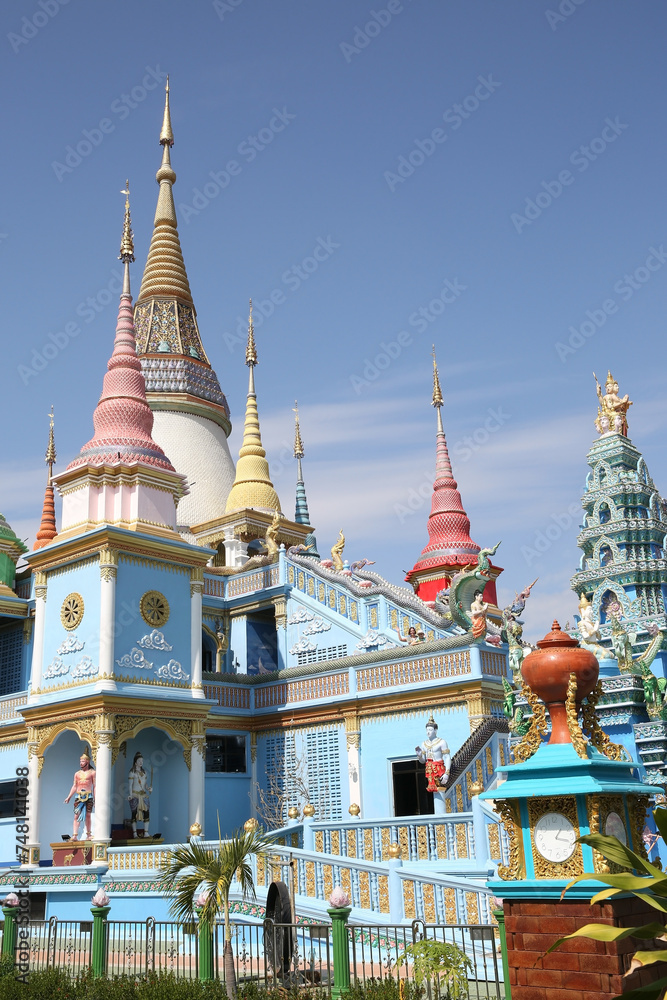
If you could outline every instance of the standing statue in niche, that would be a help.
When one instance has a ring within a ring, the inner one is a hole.
[[[426,724],[427,737],[420,746],[414,747],[420,761],[426,765],[427,790],[431,792],[443,791],[447,783],[451,767],[451,755],[446,741],[437,735],[438,726],[431,716]]]
[[[80,769],[75,773],[72,788],[64,801],[67,805],[74,795],[74,815],[72,840],[92,840],[91,824],[95,790],[95,772],[92,768],[89,755],[85,753],[80,756]],[[79,837],[81,826],[85,822],[85,828],[83,836]]]
[[[133,837],[137,838],[137,823],[141,823],[143,827],[141,833],[144,838],[149,837],[149,813],[150,801],[149,797],[152,792],[152,776],[149,784],[148,776],[143,766],[143,755],[139,750],[134,757],[132,768],[129,773],[129,801],[132,814],[131,818]]]

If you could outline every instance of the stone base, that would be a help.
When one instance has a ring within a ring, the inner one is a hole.
[[[602,923],[626,927],[651,922],[656,919],[656,911],[635,898],[626,898],[592,906],[585,902],[548,901],[538,902],[505,901],[504,906],[509,972],[512,1000],[605,1000],[657,980],[664,974],[664,966],[660,963],[639,970],[631,976],[623,977],[629,967],[632,953],[644,945],[629,939],[611,943],[598,942],[587,938],[574,939],[563,943],[559,949],[547,956],[545,952],[559,938],[578,929],[588,923]]]

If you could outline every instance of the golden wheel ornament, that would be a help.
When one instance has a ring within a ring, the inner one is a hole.
[[[140,612],[144,621],[151,627],[156,628],[165,625],[169,618],[170,611],[168,602],[165,596],[157,591],[148,591],[142,597],[140,601]]]
[[[73,592],[68,595],[62,603],[60,615],[62,625],[69,631],[76,629],[82,620],[84,613],[84,601],[80,594]]]

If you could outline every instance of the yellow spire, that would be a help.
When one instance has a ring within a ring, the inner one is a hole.
[[[167,144],[171,147],[174,143],[173,133],[171,123],[169,97],[170,92],[169,81],[169,76],[167,76],[165,91],[165,104],[162,128],[160,134],[160,144]]]
[[[305,454],[304,448],[300,432],[298,405],[298,401],[295,400],[295,406],[294,410],[295,414],[295,434],[294,453],[294,457],[299,460],[303,458]]]
[[[134,252],[133,233],[131,226],[131,221],[129,197],[130,191],[129,184],[129,180],[126,180],[126,187],[120,192],[126,196],[125,205],[125,211],[123,233],[120,248],[119,259],[123,262],[135,262]]]
[[[154,228],[137,303],[155,297],[174,297],[192,305],[192,297],[184,262],[177,227],[177,221],[172,188],[177,178],[170,161],[170,148],[174,143],[169,110],[169,84],[167,80],[163,123],[159,140],[163,148],[162,164],[156,174],[156,180],[160,186],[154,222]]]
[[[443,406],[443,398],[440,385],[439,376],[434,345],[432,346],[433,368],[433,390],[432,405],[439,408]]]
[[[254,367],[257,363],[251,306],[246,354],[246,363],[249,367],[249,384],[245,417],[243,441],[239,453],[234,483],[227,499],[226,512],[251,508],[280,511],[280,501],[271,481],[266,454],[262,444],[254,381]]]
[[[48,474],[47,485],[51,484],[53,466],[56,462],[56,452],[54,438],[54,411],[52,406],[49,415],[50,423],[48,443],[45,457],[45,461],[48,466]]]
[[[252,298],[249,301],[249,323],[247,344],[246,351],[246,365],[252,368],[253,367],[258,364],[258,360],[254,336],[254,329],[252,317]]]

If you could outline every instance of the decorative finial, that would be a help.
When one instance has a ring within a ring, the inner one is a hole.
[[[608,372],[604,394],[595,373],[593,371],[598,399],[598,413],[594,423],[600,435],[612,433],[620,434],[627,437],[628,431],[627,412],[632,403],[627,393],[623,398],[618,396],[618,384],[609,370]]]
[[[48,475],[47,484],[50,485],[52,477],[52,472],[53,466],[56,462],[56,452],[54,440],[54,410],[52,405],[49,415],[50,423],[48,443],[45,457],[45,461],[48,466]]]
[[[170,116],[170,112],[169,95],[170,91],[169,82],[169,76],[167,76],[165,91],[165,105],[163,121],[159,142],[163,145],[173,146],[174,140]]]
[[[443,406],[443,399],[439,379],[439,375],[436,358],[435,349],[434,344],[432,348],[433,366],[433,391],[432,406],[439,408]]]
[[[118,259],[124,263],[135,262],[134,252],[133,233],[131,226],[131,221],[129,195],[130,193],[129,180],[126,180],[126,186],[120,193],[126,195],[125,206],[125,211],[122,240],[121,238],[120,253]]]
[[[246,365],[252,367],[258,364],[258,360],[257,355],[254,337],[254,330],[252,316],[252,299],[250,299],[249,312],[249,319],[248,336],[246,352]]]
[[[305,454],[304,448],[300,432],[298,405],[298,401],[295,400],[295,408],[292,409],[295,414],[295,431],[294,454],[294,458],[298,459],[302,459]]]

